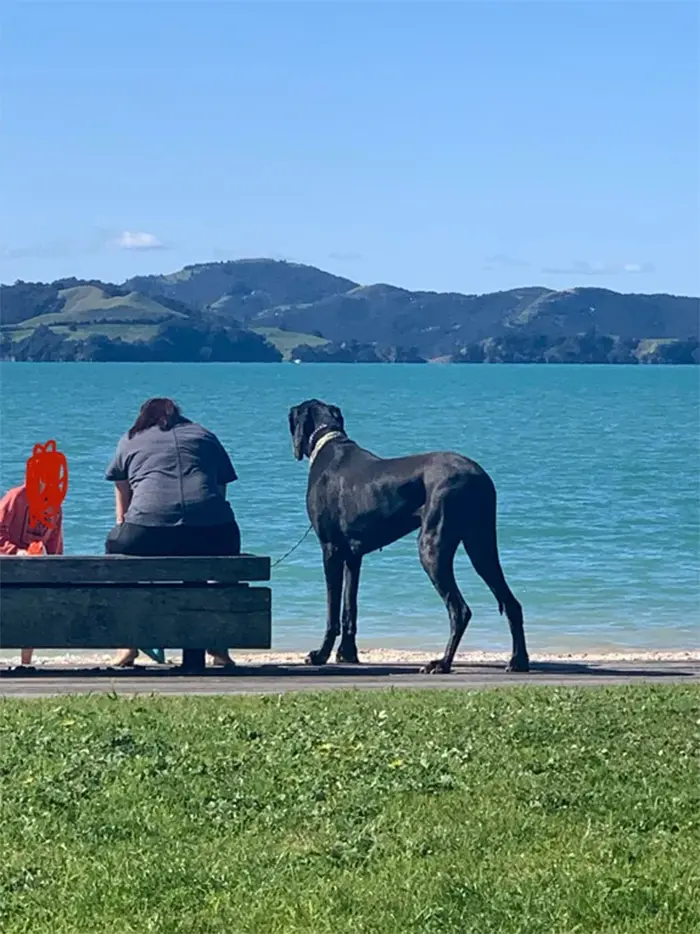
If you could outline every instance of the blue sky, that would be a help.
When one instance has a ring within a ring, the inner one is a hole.
[[[105,2],[17,2],[6,5],[1,42],[3,73],[1,280],[50,280],[67,274],[119,281],[133,274],[173,271],[188,263],[266,255],[316,265],[363,283],[382,281],[411,288],[481,292],[537,283],[559,288],[590,284],[628,291],[700,294],[700,202],[699,7],[691,2],[402,2]]]

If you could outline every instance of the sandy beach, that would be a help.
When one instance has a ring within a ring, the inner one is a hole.
[[[597,664],[670,662],[685,663],[700,663],[700,649],[683,651],[635,650],[612,652],[577,652],[554,654],[531,653],[530,658],[532,662],[580,662]],[[34,660],[35,668],[108,667],[117,653],[109,652],[44,653],[37,649]],[[368,665],[421,665],[440,653],[396,648],[373,648],[360,652],[361,662]],[[231,655],[239,665],[303,665],[305,652],[277,652],[273,651],[239,652],[232,650]],[[508,653],[464,652],[456,655],[455,664],[465,666],[488,664],[506,664]],[[0,654],[0,667],[16,667],[19,663],[19,654],[8,651]],[[139,667],[163,668],[141,654],[137,663]],[[179,664],[181,652],[174,650],[166,653],[169,664]]]

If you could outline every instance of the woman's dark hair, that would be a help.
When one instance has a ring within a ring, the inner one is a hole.
[[[163,431],[168,431],[178,424],[189,423],[190,420],[183,416],[178,406],[172,399],[156,397],[149,399],[142,405],[138,416],[128,433],[129,440],[137,434],[153,427],[158,427]]]

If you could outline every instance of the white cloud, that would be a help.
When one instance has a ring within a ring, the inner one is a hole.
[[[115,245],[123,249],[143,250],[156,249],[162,249],[164,245],[156,236],[150,233],[139,231],[135,232],[131,231],[123,231],[118,235],[114,241]]]

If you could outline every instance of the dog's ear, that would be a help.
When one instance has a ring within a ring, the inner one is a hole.
[[[344,431],[344,419],[340,408],[334,405],[329,406],[329,411],[332,417],[337,424],[339,430]]]
[[[306,444],[313,427],[309,430],[307,424],[310,420],[310,412],[302,406],[293,406],[289,412],[289,426],[292,437],[293,453],[297,460],[302,460],[306,451]]]

